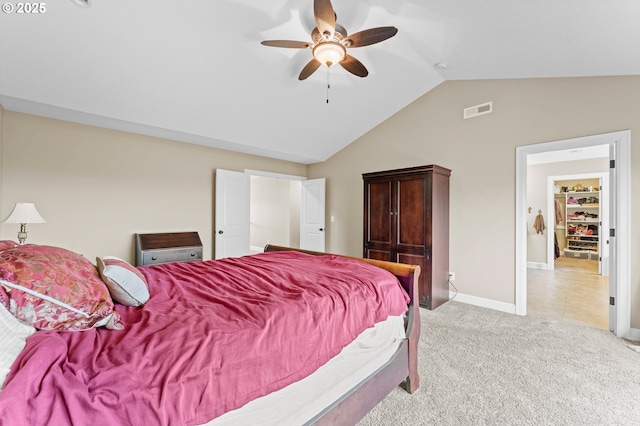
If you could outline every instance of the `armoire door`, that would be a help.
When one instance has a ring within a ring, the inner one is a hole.
[[[390,261],[392,260],[392,252],[394,229],[392,204],[394,200],[393,189],[393,180],[389,179],[375,179],[377,180],[366,181],[364,195],[365,199],[364,220],[364,257],[372,259]]]
[[[393,261],[410,264],[420,265],[422,272],[419,277],[418,285],[419,289],[419,303],[426,307],[431,307],[431,274],[427,273],[430,269],[429,261],[431,252],[429,235],[431,218],[429,217],[431,201],[429,191],[430,187],[431,175],[422,173],[417,175],[398,176],[395,185],[396,189],[395,194],[397,200],[395,204],[395,252]]]

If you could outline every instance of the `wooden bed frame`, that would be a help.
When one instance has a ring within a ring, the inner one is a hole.
[[[306,424],[315,425],[354,425],[361,419],[390,392],[398,385],[402,385],[407,392],[412,393],[419,388],[418,361],[418,344],[420,333],[420,323],[418,298],[418,279],[420,272],[420,266],[346,256],[342,256],[347,258],[356,259],[371,264],[389,271],[397,277],[411,299],[408,305],[409,310],[405,322],[406,337],[392,358],[375,372],[342,396]],[[282,251],[297,251],[314,255],[330,254],[267,244],[264,249],[265,252]]]

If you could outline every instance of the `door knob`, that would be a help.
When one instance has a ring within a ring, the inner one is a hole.
[[[324,228],[319,228],[319,231],[322,231],[320,232],[324,231]]]
[[[220,230],[219,229],[218,234],[223,234],[223,232],[224,231]]]

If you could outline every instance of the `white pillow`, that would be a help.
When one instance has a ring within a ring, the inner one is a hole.
[[[35,332],[35,328],[19,321],[0,303],[0,388],[1,390],[12,365],[25,346],[26,342],[26,338]]]
[[[107,256],[102,258],[97,257],[96,262],[98,270],[102,279],[105,283],[112,298],[117,302],[129,306],[140,306],[147,302],[150,296],[145,278],[137,269],[122,259]]]

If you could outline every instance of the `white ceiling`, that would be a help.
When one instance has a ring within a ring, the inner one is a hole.
[[[322,68],[305,81],[296,79],[301,69],[311,58],[310,50],[263,47],[259,41],[267,39],[309,40],[314,25],[312,0],[92,0],[89,8],[78,7],[73,0],[58,0],[45,2],[46,12],[39,14],[0,13],[0,104],[6,109],[304,163],[322,162],[445,80],[616,75],[640,75],[640,0],[332,0],[339,22],[351,33],[372,27],[394,25],[400,30],[396,36],[379,44],[348,50],[370,70],[368,78],[355,77],[337,66],[331,68],[327,105],[327,68]],[[447,63],[447,69],[436,69],[435,63]]]

